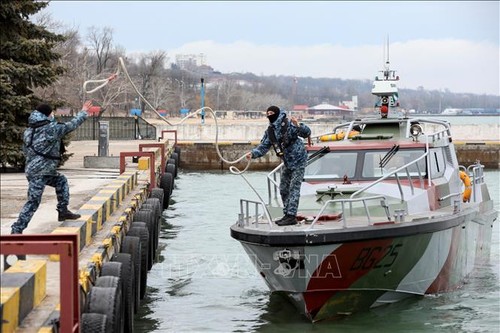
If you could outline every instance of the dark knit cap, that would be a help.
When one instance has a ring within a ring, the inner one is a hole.
[[[46,104],[41,104],[37,106],[36,110],[40,112],[48,117],[52,112],[52,107],[50,105]]]
[[[278,117],[280,113],[280,111],[279,107],[275,106],[269,106],[266,112],[269,111],[271,111],[275,113],[272,115],[267,116],[267,117],[272,124]]]

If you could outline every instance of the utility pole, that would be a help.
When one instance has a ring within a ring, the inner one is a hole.
[[[200,90],[201,96],[200,95],[201,103],[201,123],[204,124],[205,116],[204,104],[205,94],[204,78],[201,78],[201,92]]]
[[[293,109],[293,108],[296,103],[296,99],[297,85],[298,81],[296,77],[294,76],[292,88],[292,101],[291,99],[292,105],[292,111]]]

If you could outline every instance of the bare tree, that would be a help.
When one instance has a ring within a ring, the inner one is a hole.
[[[140,92],[144,98],[148,100],[151,104],[150,98],[156,93],[157,101],[165,97],[160,98],[159,91],[160,89],[153,85],[165,85],[162,81],[162,77],[166,78],[165,63],[167,55],[165,51],[154,51],[142,56],[139,60],[138,71],[138,75],[141,82],[140,88]],[[141,99],[141,110],[144,115],[146,103]],[[156,109],[159,105],[152,104]]]
[[[90,97],[96,101],[109,116],[114,116],[118,110],[126,110],[128,105],[128,95],[133,94],[133,89],[130,83],[127,79],[125,75],[119,75],[117,78],[111,81],[102,88],[95,92],[86,96],[86,100]],[[115,52],[110,54],[108,62],[110,70],[103,72],[91,79],[106,79],[117,72],[120,65],[118,59],[125,56],[119,53]],[[91,91],[91,86],[86,89]]]
[[[151,97],[150,102],[156,109],[163,108],[167,108],[167,102],[172,91],[170,82],[163,77],[156,76],[151,78],[150,85],[149,96]]]
[[[287,108],[289,104],[288,100],[280,95],[276,94],[255,93],[248,90],[241,86],[239,90],[235,95],[233,99],[233,108],[237,110],[263,111],[267,109],[270,105],[276,105],[282,108]]]
[[[221,83],[219,87],[219,93],[220,97],[223,102],[222,105],[222,109],[226,110],[230,110],[232,105],[231,103],[232,99],[234,99],[236,95],[238,90],[238,86],[235,80],[226,80]]]
[[[44,100],[49,101],[55,101],[55,107],[68,106],[73,110],[81,106],[82,98],[82,85],[84,78],[82,74],[85,66],[83,63],[83,54],[79,52],[81,45],[80,37],[76,29],[66,28],[59,22],[53,20],[50,14],[42,13],[36,17],[36,22],[45,27],[60,34],[65,36],[65,39],[54,46],[54,51],[61,55],[58,61],[59,65],[65,68],[64,74],[60,75],[52,85],[42,88],[37,88],[36,93]]]
[[[100,74],[103,70],[107,68],[108,62],[110,61],[113,51],[113,30],[109,27],[105,27],[101,29],[94,26],[89,28],[87,39],[90,44],[90,49],[95,52],[96,60],[96,69],[95,74]]]

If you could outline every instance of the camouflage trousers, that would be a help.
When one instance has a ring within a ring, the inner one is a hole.
[[[65,176],[59,173],[56,175],[48,175],[31,177],[27,176],[29,183],[27,196],[28,198],[20,213],[17,221],[11,225],[12,233],[21,233],[27,226],[40,204],[45,187],[47,185],[55,188],[58,203],[57,204],[57,211],[66,211],[69,203],[69,188],[67,180]]]
[[[300,196],[300,190],[304,174],[305,168],[289,169],[284,167],[282,171],[280,183],[280,194],[284,205],[283,210],[284,215],[291,215],[296,216],[297,214]]]

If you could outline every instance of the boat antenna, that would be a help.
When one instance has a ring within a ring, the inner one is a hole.
[[[383,75],[384,73],[384,77],[386,80],[389,79],[390,74],[390,70],[389,51],[389,36],[387,35],[386,41],[386,45],[384,48],[384,57],[386,60],[385,59],[384,70],[385,68]],[[385,52],[387,52],[387,57],[385,57]]]
[[[386,45],[387,51],[387,65],[389,62],[389,57],[390,59],[389,54],[389,50],[390,52],[389,47],[389,37],[387,34],[387,41]]]

